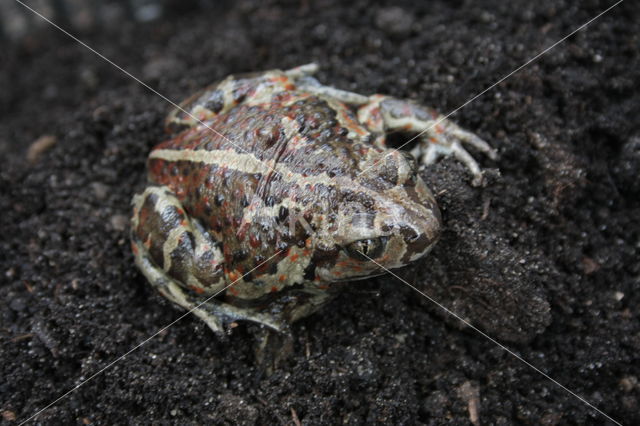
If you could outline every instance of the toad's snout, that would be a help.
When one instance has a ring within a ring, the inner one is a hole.
[[[434,204],[428,208],[422,206],[416,211],[405,213],[405,220],[397,224],[398,231],[402,237],[406,247],[407,258],[403,259],[404,262],[410,262],[426,255],[432,248],[438,240],[442,229],[442,221],[440,211],[437,205]]]

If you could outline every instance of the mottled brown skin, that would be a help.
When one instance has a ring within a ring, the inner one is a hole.
[[[410,154],[385,148],[385,135],[393,130],[414,134],[433,122],[435,112],[411,103],[379,95],[366,97],[321,85],[309,75],[313,70],[311,65],[283,72],[277,70],[246,77],[231,77],[193,96],[169,116],[166,127],[176,135],[154,148],[148,162],[150,187],[134,199],[132,238],[137,264],[156,288],[169,299],[193,311],[218,332],[223,324],[243,318],[283,331],[290,322],[314,312],[328,300],[327,285],[337,281],[362,278],[384,272],[383,268],[396,268],[423,257],[437,241],[441,225],[440,213],[431,193],[417,173],[417,163]],[[479,145],[478,138],[445,120],[427,134],[427,152],[460,154],[459,140]],[[215,294],[217,299],[205,300]]]

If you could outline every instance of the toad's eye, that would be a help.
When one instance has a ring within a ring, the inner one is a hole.
[[[365,239],[356,241],[345,247],[347,254],[351,257],[358,260],[367,260],[374,259],[380,256],[384,251],[388,237],[380,237],[372,239]]]

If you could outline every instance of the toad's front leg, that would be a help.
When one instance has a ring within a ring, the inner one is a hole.
[[[497,152],[486,142],[474,134],[461,128],[453,122],[447,119],[432,108],[425,107],[407,100],[402,100],[382,95],[372,95],[368,104],[359,108],[358,113],[359,121],[365,124],[372,130],[383,133],[398,132],[406,133],[409,137],[417,135],[419,142],[412,154],[424,164],[432,164],[441,156],[453,155],[467,167],[474,176],[473,185],[479,185],[482,181],[482,172],[476,161],[464,148],[462,144],[467,144],[484,153],[492,159],[497,159]]]

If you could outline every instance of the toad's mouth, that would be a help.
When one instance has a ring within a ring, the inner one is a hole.
[[[384,275],[388,272],[386,269],[378,267],[370,272],[363,275],[353,276],[346,278],[332,281],[335,282],[346,282],[362,280],[379,276]]]

